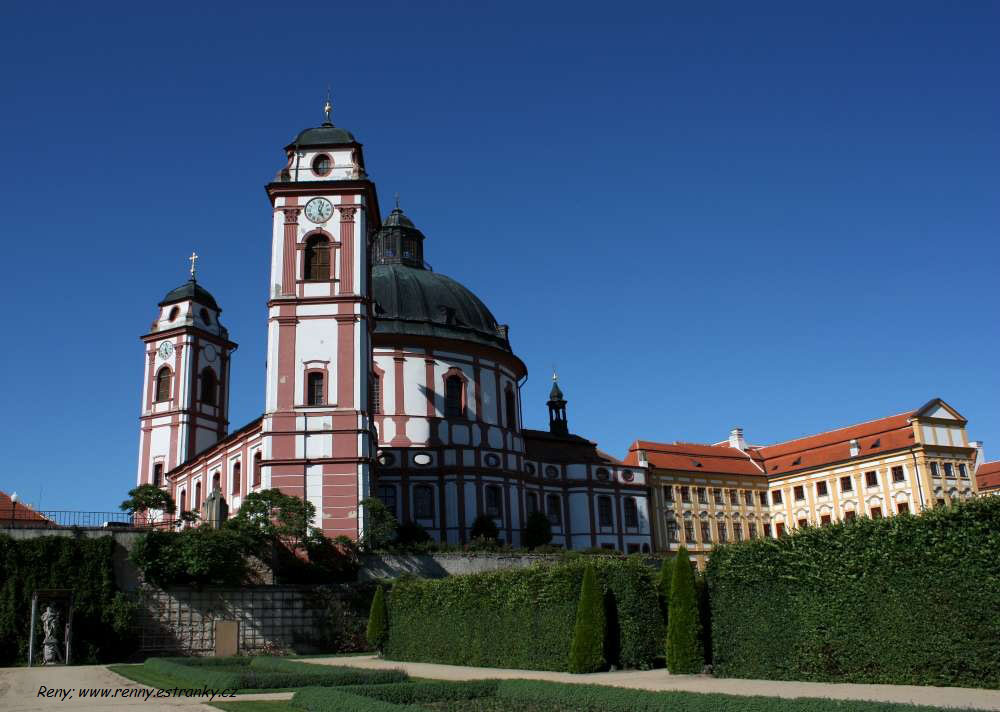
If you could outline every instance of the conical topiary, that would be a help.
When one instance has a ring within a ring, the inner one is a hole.
[[[587,565],[584,573],[569,659],[569,672],[574,673],[590,673],[603,669],[605,664],[604,653],[605,618],[602,593],[598,584],[596,574],[592,565]]]
[[[668,619],[670,595],[672,585],[673,571],[675,558],[671,558],[662,560],[660,571],[656,581],[658,599],[665,624]]]
[[[379,586],[376,591],[372,601],[366,633],[367,641],[380,655],[383,651],[388,635],[388,619],[383,587]]]
[[[700,639],[700,620],[698,603],[695,589],[694,574],[686,548],[680,547],[674,564],[668,616],[667,653],[667,667],[672,674],[696,674],[701,672],[704,666],[704,656]]]

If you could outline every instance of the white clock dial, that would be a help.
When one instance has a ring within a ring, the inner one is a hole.
[[[307,203],[304,210],[306,218],[315,223],[319,223],[327,221],[333,215],[333,207],[331,203],[324,198],[314,198]]]
[[[168,359],[173,353],[174,349],[172,343],[168,341],[165,341],[160,344],[157,351],[161,359]]]

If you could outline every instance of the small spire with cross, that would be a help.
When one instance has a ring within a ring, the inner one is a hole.
[[[196,278],[196,262],[200,257],[193,251],[191,255],[188,259],[190,262],[190,273],[191,279],[193,282]]]
[[[330,87],[328,84],[326,98],[323,109],[325,118],[324,125],[332,125],[331,117],[332,109],[332,105],[330,95]]]
[[[399,192],[395,192],[395,208],[396,210],[400,210],[400,196]]]

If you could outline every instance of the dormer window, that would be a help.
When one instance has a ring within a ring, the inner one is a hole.
[[[315,174],[321,176],[326,176],[332,171],[332,162],[330,158],[327,154],[319,154],[314,159],[312,165],[312,169]]]

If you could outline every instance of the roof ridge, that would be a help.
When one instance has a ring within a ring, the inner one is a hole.
[[[895,418],[905,415],[912,415],[918,411],[912,410],[861,422],[799,437],[766,445],[747,446],[751,448],[759,450],[793,443],[815,437],[832,434],[840,431]]]

